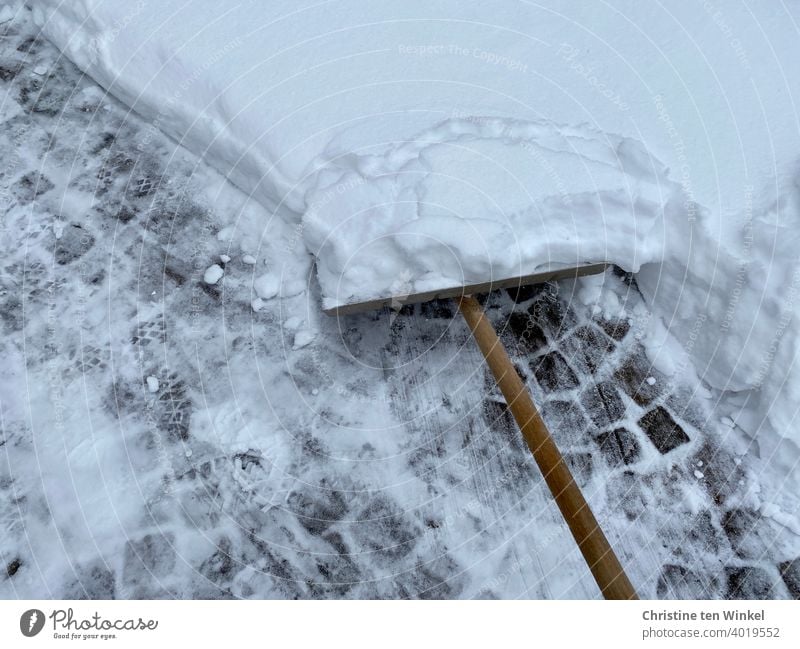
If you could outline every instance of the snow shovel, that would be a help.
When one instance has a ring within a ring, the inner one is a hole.
[[[599,273],[605,270],[606,264],[602,263],[549,271],[497,281],[413,294],[391,296],[375,300],[347,304],[323,311],[328,315],[341,316],[386,307],[398,308],[406,304],[421,303],[436,299],[453,298],[456,302],[482,352],[536,462],[579,548],[605,599],[638,599],[637,594],[584,497],[495,331],[479,303],[472,295],[505,288],[516,288],[537,283]]]

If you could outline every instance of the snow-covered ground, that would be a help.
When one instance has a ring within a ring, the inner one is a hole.
[[[26,12],[0,24],[2,250],[2,347],[0,469],[0,595],[15,597],[598,597],[597,591],[462,322],[446,302],[334,321],[319,314],[320,294],[300,228],[236,189],[204,163],[113,99],[39,36]],[[784,486],[739,421],[742,396],[722,393],[699,382],[694,365],[677,356],[671,377],[652,364],[653,350],[681,347],[657,326],[633,276],[615,269],[602,277],[489,295],[489,311],[638,590],[643,597],[800,597],[800,495]]]
[[[297,227],[318,262],[319,279],[327,304],[380,295],[400,285],[412,291],[531,272],[554,263],[611,261],[636,274],[650,307],[711,387],[747,394],[746,425],[773,466],[799,492],[800,438],[795,425],[800,409],[800,321],[794,317],[799,279],[795,252],[800,241],[800,114],[800,88],[791,73],[800,55],[800,13],[797,4],[765,0],[646,2],[623,0],[603,2],[490,0],[466,5],[459,0],[409,0],[366,4],[358,0],[273,0],[267,3],[237,3],[221,11],[216,0],[163,0],[158,8],[125,0],[26,0],[44,34],[105,89],[196,153],[257,200]],[[668,371],[675,349],[652,359]]]

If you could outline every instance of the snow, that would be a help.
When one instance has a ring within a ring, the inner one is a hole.
[[[150,393],[154,393],[158,392],[160,384],[157,378],[153,376],[148,376],[146,379],[147,386]]]
[[[283,323],[283,328],[289,331],[294,331],[298,329],[303,323],[303,319],[298,316],[292,316]]]
[[[416,290],[532,271],[542,266],[604,259],[636,272],[653,309],[703,372],[703,379],[720,390],[760,390],[749,404],[759,428],[797,440],[794,403],[800,401],[800,328],[792,314],[800,278],[792,260],[798,241],[798,89],[789,72],[800,55],[796,6],[764,0],[715,6],[712,2],[663,5],[618,0],[599,6],[555,0],[541,5],[491,1],[468,7],[454,0],[369,4],[348,0],[322,4],[290,1],[236,5],[220,17],[216,1],[165,2],[157,13],[121,0],[30,0],[36,19],[50,38],[106,88],[219,169],[250,194],[291,221],[302,217],[307,248],[320,256],[319,277],[328,305],[408,287]]]
[[[217,239],[222,242],[229,242],[234,234],[235,230],[232,226],[228,226],[221,229],[217,234]]]
[[[204,282],[211,285],[215,284],[224,276],[224,271],[218,264],[214,264],[209,267],[205,270],[203,277]]]
[[[312,331],[307,329],[303,329],[296,332],[294,338],[293,346],[293,350],[298,350],[309,345],[314,339],[317,335]]]
[[[638,270],[641,262],[658,258],[663,247],[661,222],[666,201],[681,189],[667,179],[665,167],[636,142],[583,126],[572,126],[544,120],[521,122],[485,118],[477,120],[452,119],[418,135],[416,141],[393,148],[380,162],[370,161],[364,170],[321,173],[319,186],[307,194],[309,207],[304,216],[305,238],[310,250],[319,257],[318,273],[327,306],[379,297],[529,274],[541,269],[609,259],[629,270]],[[558,194],[552,178],[562,179],[568,195]],[[337,185],[349,188],[338,192]]]
[[[276,275],[269,273],[265,273],[257,278],[253,283],[253,288],[260,299],[267,300],[275,297],[278,293],[280,289],[280,278]]]
[[[199,208],[178,227],[172,257],[199,261],[196,278],[218,254],[221,240],[264,261],[258,270],[226,267],[226,296],[196,289],[193,280],[164,293],[158,309],[136,302],[139,275],[163,288],[163,263],[142,264],[131,232],[127,249],[113,244],[115,291],[84,286],[77,265],[54,269],[67,285],[53,295],[93,336],[102,331],[118,372],[110,386],[101,372],[73,382],[69,373],[41,370],[35,356],[16,363],[34,377],[30,420],[19,413],[29,405],[14,397],[3,415],[44,442],[36,457],[25,442],[4,445],[13,463],[42,462],[44,497],[30,511],[47,512],[47,495],[64,500],[51,519],[31,513],[23,521],[48,578],[96,556],[120,558],[157,516],[194,572],[230,537],[235,556],[255,555],[273,563],[247,563],[228,586],[236,596],[285,593],[264,574],[286,562],[304,597],[319,577],[305,556],[336,556],[337,548],[302,527],[309,522],[284,507],[289,495],[330,498],[329,479],[348,495],[346,521],[333,523],[358,563],[357,594],[398,593],[384,584],[386,571],[372,564],[375,513],[357,504],[379,492],[394,508],[402,536],[423,539],[407,557],[411,572],[442,559],[454,593],[481,597],[481,583],[502,596],[594,596],[577,557],[565,558],[561,524],[520,450],[504,446],[473,406],[483,400],[487,383],[463,326],[416,316],[317,322],[317,289],[307,295],[309,264],[302,244],[348,248],[335,234],[350,225],[331,205],[340,203],[354,219],[359,205],[393,223],[407,196],[415,210],[409,236],[388,232],[378,218],[374,237],[415,255],[397,271],[398,250],[356,251],[375,285],[423,286],[522,266],[543,225],[574,229],[574,245],[547,250],[547,262],[574,262],[579,250],[601,251],[636,273],[656,315],[653,320],[636,292],[602,278],[577,281],[576,303],[591,308],[580,324],[593,327],[603,316],[619,316],[633,329],[619,353],[642,341],[641,377],[666,370],[674,376],[655,384],[659,391],[694,381],[694,370],[719,390],[708,403],[731,405],[731,424],[695,483],[692,458],[717,418],[694,420],[689,442],[663,456],[636,426],[644,409],[626,399],[623,426],[637,432],[642,454],[631,471],[607,471],[586,427],[570,450],[596,456],[587,493],[652,597],[660,565],[676,561],[663,539],[689,546],[683,509],[720,513],[701,484],[733,474],[743,490],[724,507],[757,507],[773,473],[789,478],[798,454],[773,433],[791,434],[793,374],[772,376],[759,361],[776,359],[789,370],[796,337],[794,320],[777,329],[794,300],[785,270],[795,231],[786,220],[796,213],[790,168],[798,150],[791,105],[796,90],[778,73],[798,56],[786,7],[760,2],[720,9],[746,52],[748,65],[701,3],[662,7],[620,2],[596,6],[436,3],[303,5],[298,3],[241,4],[210,22],[211,2],[161,3],[161,12],[143,12],[132,3],[34,0],[47,35],[115,94],[156,124],[233,179],[245,193],[202,182],[211,174],[201,162],[163,154],[174,180],[197,174]],[[159,312],[169,321],[169,346],[154,331],[147,364],[165,383],[166,404],[182,413],[186,389],[198,394],[187,440],[152,437],[135,399],[141,391],[140,350],[132,342]],[[90,106],[89,115],[116,133],[125,111],[95,90],[73,95]],[[35,150],[31,164],[59,181],[64,172],[40,161],[73,157],[78,141],[62,133],[51,156]],[[25,336],[36,343],[58,337],[82,349],[67,330],[44,336],[36,301],[26,312]],[[38,595],[49,592],[23,570],[2,591]],[[84,186],[97,186],[97,153],[72,166]],[[765,499],[793,514],[791,480]],[[138,592],[128,559],[111,568],[128,593]],[[276,560],[236,533],[237,529],[258,529]],[[685,561],[724,563],[701,538],[702,549]],[[443,258],[424,243],[430,233],[447,243],[453,256]],[[208,488],[224,500],[222,524],[213,521]],[[75,206],[79,188],[60,194],[48,207]],[[197,457],[197,483],[172,454]],[[322,283],[326,265],[353,266],[323,252],[319,263]],[[13,376],[3,376],[4,394],[23,394]],[[256,449],[260,464],[245,471],[241,455]],[[438,21],[455,7],[473,22]],[[31,210],[31,223],[53,226],[53,216]],[[167,351],[192,357],[161,368]],[[70,406],[65,417],[57,410],[62,388]],[[218,459],[243,469],[232,473],[217,468]],[[741,413],[732,408],[731,389],[739,390]],[[69,229],[56,220],[60,241],[69,241]],[[21,477],[25,493],[38,494],[30,478]],[[576,206],[603,209],[600,220]],[[43,541],[63,537],[63,552]],[[315,345],[294,347],[313,331]],[[426,254],[434,269],[415,267]],[[422,511],[441,520],[428,528]],[[576,221],[557,222],[560,208]],[[158,556],[176,555],[170,541]],[[692,384],[691,400],[707,398]],[[729,467],[747,466],[746,480]],[[11,93],[3,110],[17,110]],[[87,440],[86,418],[97,428]],[[173,493],[161,492],[168,475]]]
[[[9,5],[4,5],[0,10],[0,24],[6,23],[11,20],[14,16],[14,9]]]

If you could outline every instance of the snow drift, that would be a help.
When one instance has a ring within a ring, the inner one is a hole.
[[[414,288],[528,272],[543,263],[608,260],[634,271],[653,308],[709,384],[721,390],[748,391],[745,427],[791,438],[789,462],[796,461],[800,328],[797,319],[798,159],[800,128],[796,107],[800,94],[794,69],[800,57],[797,6],[763,0],[748,3],[676,2],[660,5],[622,0],[598,4],[552,1],[536,5],[510,1],[467,4],[453,0],[376,3],[246,2],[227,8],[209,0],[188,3],[166,0],[155,7],[118,0],[30,0],[36,19],[50,39],[112,93],[223,172],[266,205],[297,221],[310,250],[320,256],[319,277],[326,298],[335,301],[384,292],[395,283]],[[764,434],[763,443],[775,450],[776,435]]]

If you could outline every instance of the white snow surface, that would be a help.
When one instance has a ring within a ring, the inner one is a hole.
[[[206,270],[203,278],[205,283],[213,285],[215,284],[223,277],[224,273],[223,269],[217,264],[214,264],[209,267]]]
[[[319,314],[319,292],[296,220],[279,218],[100,89],[41,38],[23,10],[4,29],[0,150],[9,167],[0,181],[3,245],[0,355],[9,362],[0,380],[0,568],[0,597],[30,599],[213,597],[492,598],[596,597],[600,595],[461,318],[446,302],[338,320]],[[777,475],[751,451],[748,393],[722,395],[701,385],[662,321],[651,315],[632,279],[611,268],[605,275],[487,295],[487,308],[606,533],[643,598],[797,597],[785,567],[799,567],[797,483]],[[664,453],[672,428],[640,423],[645,415],[677,424],[689,439]],[[228,253],[223,286],[203,283],[204,271]],[[634,378],[656,377],[641,406]],[[257,298],[260,277],[273,278],[274,298]],[[618,429],[611,445],[594,434]],[[158,378],[158,393],[149,393],[145,377]],[[32,70],[41,63],[52,72],[40,79]]]
[[[319,187],[309,193],[309,207],[304,216],[306,243],[319,258],[318,273],[327,306],[363,299],[435,289],[526,274],[545,267],[611,259],[627,269],[638,269],[641,262],[659,258],[663,243],[659,230],[666,198],[679,194],[681,186],[668,180],[664,166],[634,140],[601,132],[587,126],[558,125],[545,120],[519,122],[498,118],[451,119],[420,134],[414,141],[395,147],[388,156],[364,161],[364,170],[326,170],[318,176]]]
[[[796,109],[800,90],[794,70],[799,59],[798,4],[772,1],[648,3],[620,0],[603,3],[410,1],[381,3],[284,1],[240,3],[222,10],[217,2],[164,0],[156,11],[122,0],[29,0],[43,32],[104,87],[217,168],[256,199],[297,223],[309,249],[319,256],[319,278],[328,304],[532,271],[541,265],[606,260],[638,273],[639,285],[671,335],[708,383],[721,390],[749,391],[749,429],[780,433],[762,436],[762,454],[780,456],[787,470],[798,460],[796,416],[800,395],[800,325],[794,316],[800,275],[797,268],[800,128]],[[780,437],[796,442],[781,448]]]

